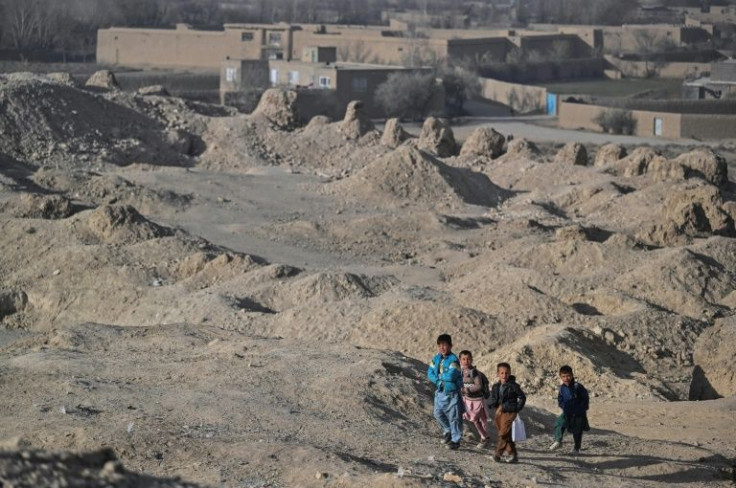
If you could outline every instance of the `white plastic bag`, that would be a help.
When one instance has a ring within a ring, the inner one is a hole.
[[[517,414],[517,416],[513,422],[512,427],[512,438],[513,442],[524,442],[527,438],[524,424],[521,418]]]

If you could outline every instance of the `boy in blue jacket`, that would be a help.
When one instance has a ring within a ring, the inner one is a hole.
[[[580,453],[583,432],[590,429],[587,418],[587,411],[589,407],[589,395],[583,385],[575,381],[572,368],[566,365],[560,368],[559,373],[561,383],[558,395],[558,404],[563,411],[555,422],[554,441],[549,450],[554,450],[560,447],[565,429],[573,435],[574,445],[572,453],[576,455]]]
[[[435,385],[434,410],[434,416],[444,431],[443,443],[449,449],[455,450],[459,447],[462,434],[462,427],[463,402],[461,397],[462,381],[462,374],[459,359],[452,351],[452,342],[450,334],[441,334],[437,340],[438,352],[432,360],[427,373],[428,379]]]

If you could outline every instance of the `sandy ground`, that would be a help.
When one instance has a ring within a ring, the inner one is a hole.
[[[86,486],[350,487],[429,486],[731,486],[734,479],[736,405],[727,375],[708,362],[697,363],[724,398],[689,402],[700,336],[731,321],[736,270],[731,186],[686,174],[675,158],[691,149],[672,146],[652,164],[629,158],[598,167],[555,163],[555,147],[539,136],[542,153],[437,158],[406,145],[396,151],[380,145],[376,136],[348,139],[335,124],[286,131],[256,117],[236,116],[166,98],[62,91],[45,100],[44,111],[69,95],[82,115],[113,110],[130,123],[128,133],[102,124],[92,139],[68,122],[59,134],[51,116],[35,118],[32,103],[23,118],[34,121],[27,138],[6,138],[0,172],[0,277],[0,392],[2,396],[0,478],[17,486],[51,486],[51,471],[67,482],[84,473]],[[468,427],[460,451],[444,450],[432,412],[432,387],[424,378],[438,333],[452,333],[457,349],[473,349],[477,365],[492,377],[497,361],[510,361],[530,400],[522,415],[531,438],[520,446],[520,464],[495,464]],[[555,416],[556,369],[568,362],[591,392],[590,425],[580,456],[548,449]],[[10,80],[2,87],[9,100],[29,84]],[[732,348],[714,361],[732,365]],[[140,119],[153,128],[147,136],[137,131]]]

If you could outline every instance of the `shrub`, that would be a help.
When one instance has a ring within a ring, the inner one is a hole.
[[[596,124],[598,124],[604,132],[609,132],[615,134],[620,134],[633,135],[636,129],[637,122],[630,111],[618,110],[612,110],[614,109],[601,111],[593,120]]]
[[[375,100],[384,110],[387,117],[397,117],[402,119],[417,120],[423,119],[432,108],[435,99],[440,89],[436,82],[435,75],[431,73],[411,72],[413,73],[393,73],[389,75],[387,81],[378,86],[375,95]]]

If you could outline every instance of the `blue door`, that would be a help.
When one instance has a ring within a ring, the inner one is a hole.
[[[547,96],[547,114],[550,115],[557,115],[557,95],[552,93],[548,93]]]

